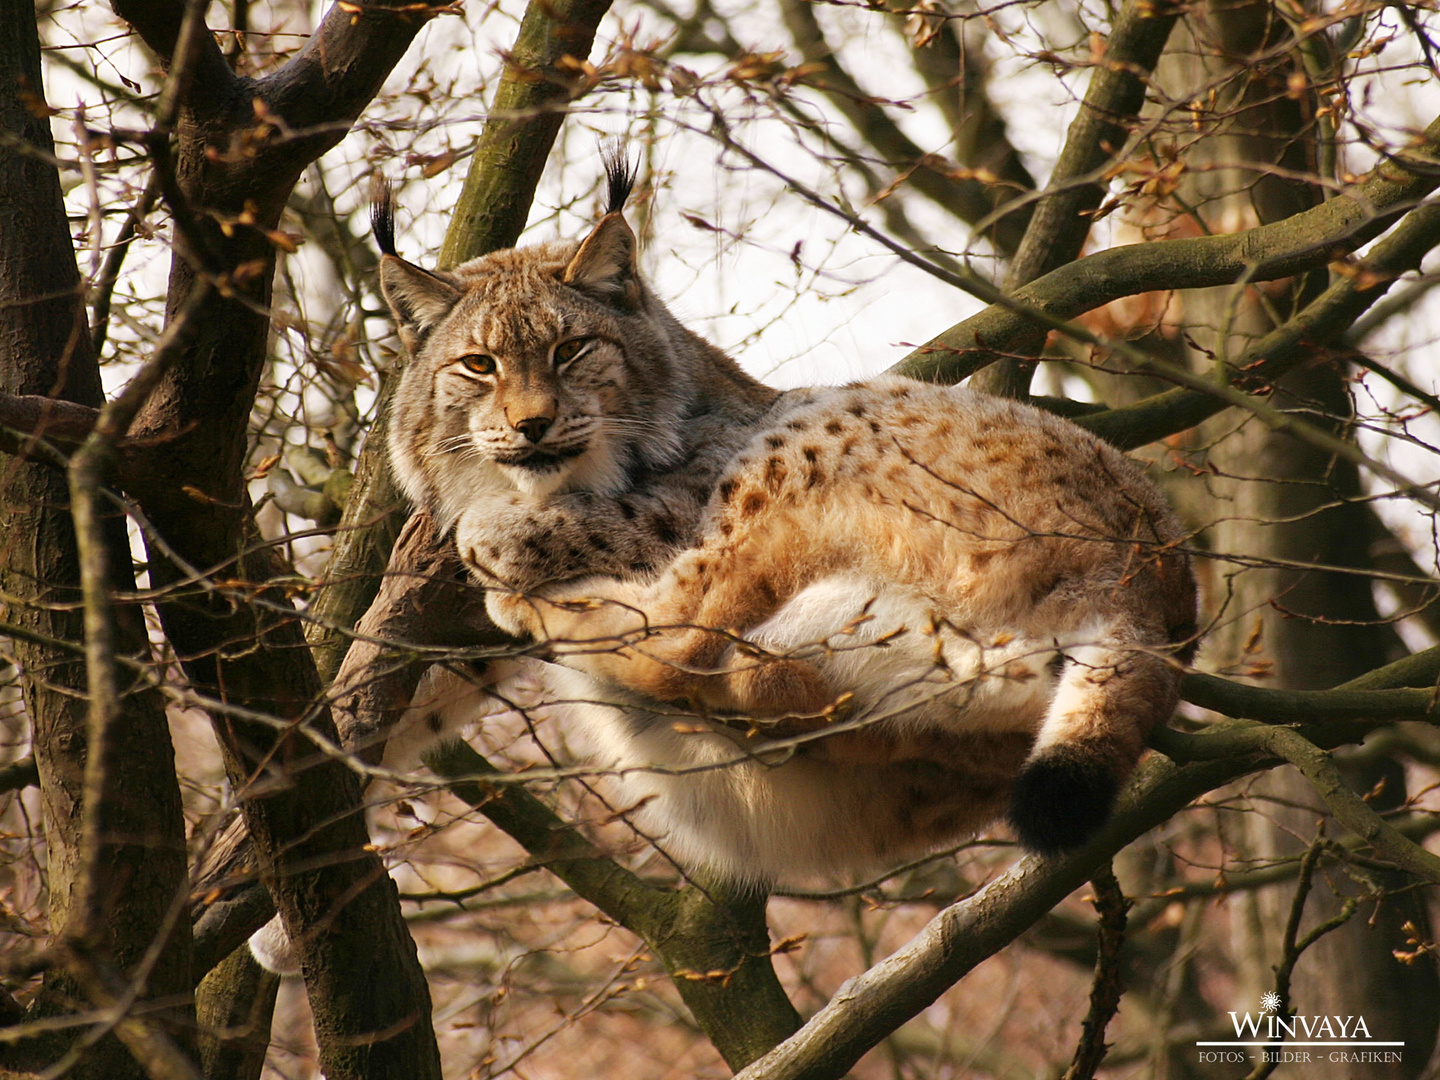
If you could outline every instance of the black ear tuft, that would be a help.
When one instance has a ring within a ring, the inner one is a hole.
[[[373,174],[371,188],[371,224],[376,243],[382,254],[396,256],[393,193],[388,179],[378,172]]]
[[[632,191],[636,180],[637,166],[629,159],[625,139],[617,138],[602,146],[602,157],[607,179],[607,214],[622,210]]]
[[[1079,847],[1108,821],[1119,790],[1119,782],[1113,770],[1101,759],[1073,747],[1057,745],[1046,749],[1023,767],[1015,782],[1008,819],[1024,848],[1044,854],[1056,854]]]

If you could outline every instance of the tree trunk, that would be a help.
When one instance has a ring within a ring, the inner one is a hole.
[[[85,922],[81,893],[97,887],[100,940],[94,942],[99,960],[123,980],[152,945],[172,904],[188,892],[184,828],[170,736],[160,695],[127,669],[128,693],[108,735],[111,749],[97,803],[99,845],[81,859],[87,741],[86,673],[79,651],[46,642],[83,642],[78,565],[65,473],[39,449],[27,460],[5,457],[0,494],[0,530],[6,538],[0,568],[11,624],[38,638],[15,637],[15,647],[39,770],[47,840],[52,940],[76,933]],[[0,116],[8,135],[35,149],[32,155],[7,140],[0,152],[0,389],[7,393],[45,395],[95,407],[103,393],[82,302],[83,291],[68,231],[44,102],[34,5],[6,0],[0,6]],[[142,997],[187,999],[191,986],[189,924],[181,918],[163,944]],[[106,1038],[85,1056],[72,1075],[110,1079],[147,1075],[115,1038]],[[31,1013],[46,1015],[72,1011],[85,1000],[62,966],[51,971]],[[139,607],[124,604],[115,610],[121,656],[148,663],[148,643]],[[124,521],[117,515],[106,523],[114,589],[135,590]],[[160,1016],[183,1043],[189,1040],[188,1008],[173,1008]],[[47,1041],[14,1049],[32,1060],[54,1062],[61,1046]]]
[[[1367,576],[1307,569],[1307,564],[1369,568],[1367,515],[1356,467],[1289,435],[1277,434],[1253,420],[1212,447],[1208,460],[1220,472],[1212,487],[1225,510],[1211,529],[1214,551],[1244,553],[1260,565],[1217,564],[1210,607],[1223,606],[1220,625],[1207,646],[1208,667],[1269,665],[1265,686],[1322,690],[1394,660],[1400,649],[1393,631],[1379,622]],[[1287,94],[1290,76],[1303,70],[1274,7],[1264,1],[1197,9],[1188,21],[1189,39],[1174,52],[1184,66],[1182,95],[1229,76],[1205,121],[1221,129],[1187,149],[1183,197],[1215,233],[1288,218],[1322,199],[1321,187],[1292,178],[1314,175],[1318,158],[1311,93]],[[1388,898],[1309,948],[1296,969],[1290,1012],[1364,1017],[1374,1039],[1405,1040],[1404,1064],[1335,1063],[1316,1053],[1304,1075],[1320,1080],[1361,1080],[1418,1075],[1433,1045],[1440,1016],[1440,985],[1430,959],[1406,967],[1391,954],[1405,944],[1402,922],[1426,926],[1423,902],[1411,891]],[[1201,351],[1195,362],[1203,369],[1234,356],[1326,285],[1318,273],[1305,279],[1184,294],[1185,321]],[[1297,858],[1328,813],[1308,782],[1291,768],[1246,785],[1253,811],[1242,816],[1231,840],[1258,863]],[[1295,889],[1285,885],[1241,896],[1234,903],[1243,976],[1235,1011],[1258,1011],[1260,993],[1274,988],[1282,935]],[[1342,366],[1322,355],[1291,372],[1275,386],[1273,404],[1329,417],[1328,428],[1341,436],[1351,409]],[[1362,891],[1342,873],[1320,874],[1308,899],[1301,933],[1340,912],[1344,895]],[[1377,810],[1404,801],[1404,774],[1397,762],[1385,760],[1351,770],[1350,779],[1362,793],[1384,778],[1386,786]],[[1379,874],[1381,886],[1400,887],[1402,877]]]

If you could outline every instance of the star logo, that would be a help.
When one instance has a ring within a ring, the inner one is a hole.
[[[1260,1000],[1260,1006],[1263,1011],[1270,1013],[1274,1013],[1281,1007],[1281,1000],[1279,994],[1273,991],[1266,991],[1262,996]]]

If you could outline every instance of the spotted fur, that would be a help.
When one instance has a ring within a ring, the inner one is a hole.
[[[380,281],[413,356],[399,387],[390,438],[393,468],[410,497],[453,527],[462,558],[491,592],[490,613],[504,628],[549,644],[552,693],[600,765],[617,769],[640,826],[679,859],[741,880],[771,882],[868,872],[963,837],[1005,812],[1027,847],[1050,852],[1080,844],[1102,825],[1153,724],[1171,713],[1195,630],[1195,586],[1180,527],[1156,490],[1125,456],[1069,422],[1017,402],[899,379],[778,393],[747,377],[728,357],[679,325],[635,272],[633,237],[620,212],[627,187],[611,168],[611,208],[585,240],[498,252],[437,275],[385,254]]]

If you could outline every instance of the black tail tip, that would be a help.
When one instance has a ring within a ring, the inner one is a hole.
[[[1053,855],[1077,848],[1087,841],[1108,821],[1119,791],[1119,779],[1104,761],[1070,747],[1052,747],[1025,765],[1016,779],[1008,819],[1023,847],[1041,854]]]
[[[377,171],[372,177],[371,186],[371,224],[376,243],[382,254],[396,256],[393,196],[391,186],[387,178]]]

